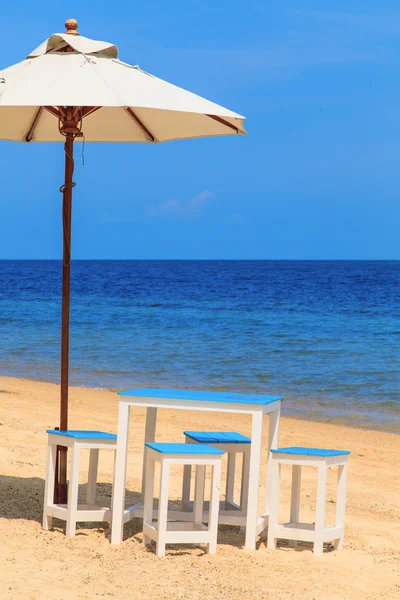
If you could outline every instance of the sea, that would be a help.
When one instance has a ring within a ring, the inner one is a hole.
[[[284,396],[283,413],[291,416],[400,432],[400,261],[332,261],[108,260],[74,260],[71,265],[70,385],[115,389],[149,386],[227,390]],[[0,374],[58,383],[60,378],[61,261],[0,261]]]

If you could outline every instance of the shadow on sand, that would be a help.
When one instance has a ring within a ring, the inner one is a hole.
[[[26,478],[0,475],[0,519],[13,519],[32,520],[42,524],[44,489],[44,479],[35,477],[33,478]],[[97,484],[97,494],[96,501],[98,505],[111,506],[111,499],[112,485],[109,483],[100,483]],[[141,520],[136,519],[126,526],[125,537],[130,537],[142,531]],[[140,501],[140,494],[126,490],[126,497],[127,505],[132,505]],[[87,523],[77,524],[77,534],[80,534],[79,529],[99,529],[99,524]],[[87,484],[82,484],[79,488],[79,502],[84,503],[86,498]],[[54,520],[55,529],[65,530],[65,523],[55,518]],[[100,529],[105,531],[110,529],[107,524],[103,523]]]
[[[44,480],[40,478],[25,478],[0,475],[0,519],[13,519],[32,520],[41,524],[42,520],[44,488]],[[231,546],[243,549],[245,536],[238,527],[221,525],[218,532],[218,544]],[[105,535],[108,540],[110,536],[110,529],[108,523],[80,523],[77,527],[77,535],[90,535],[87,530],[95,530]],[[124,540],[134,537],[137,541],[141,543],[142,519],[134,519],[124,526]],[[97,501],[98,505],[110,506],[111,500],[112,484],[99,482],[97,486]],[[312,543],[300,542],[296,548],[290,548],[288,542],[281,540],[278,545],[281,551],[299,552],[312,550]],[[132,505],[140,502],[140,493],[126,490],[126,506]],[[185,545],[173,545],[175,554],[186,554],[190,546],[198,547],[195,543],[189,546]],[[79,490],[79,501],[85,503],[87,485],[84,483]],[[65,531],[65,523],[54,518],[54,529],[61,532]],[[171,509],[179,507],[179,501],[173,501],[169,504]],[[324,552],[334,549],[331,545],[325,544]],[[257,549],[265,543],[258,541]],[[204,548],[199,548],[202,553]]]

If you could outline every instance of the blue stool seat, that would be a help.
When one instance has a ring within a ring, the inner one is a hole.
[[[321,457],[328,457],[345,455],[349,455],[351,452],[342,450],[322,449],[318,448],[296,447],[287,447],[285,448],[271,449],[271,453],[276,453],[296,455],[316,456]]]
[[[244,444],[242,443],[251,444],[251,439],[237,432],[218,432],[210,431],[212,432],[204,431],[184,431],[185,436],[199,443],[210,444]]]
[[[47,430],[47,433],[50,434],[73,438],[78,439],[100,439],[117,440],[117,435],[105,432],[98,431],[76,430],[69,430],[65,431],[57,430]]]
[[[179,443],[146,442],[145,446],[154,450],[162,454],[168,454],[191,455],[197,454],[200,455],[221,455],[225,453],[223,451],[204,444],[193,445],[189,444]]]

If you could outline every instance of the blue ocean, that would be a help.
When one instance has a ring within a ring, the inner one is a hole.
[[[400,261],[216,261],[72,261],[70,385],[117,389],[142,385],[201,388],[284,395],[284,414],[399,431],[400,387]],[[13,376],[59,382],[59,359],[61,296],[61,261],[0,261],[0,375]]]

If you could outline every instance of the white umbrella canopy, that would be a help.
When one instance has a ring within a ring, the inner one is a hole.
[[[72,20],[66,22],[68,29],[66,33],[52,35],[23,61],[0,71],[0,140],[48,142],[66,141],[59,128],[60,107],[78,107],[79,127],[82,134],[76,138],[96,142],[148,142],[153,143],[181,139],[246,133],[243,125],[244,117],[192,93],[162,80],[141,70],[138,66],[132,66],[118,60],[118,48],[111,43],[95,41],[76,34],[77,23]]]
[[[171,140],[202,137],[245,134],[244,117],[192,93],[168,83],[141,70],[118,60],[118,51],[116,45],[84,38],[77,33],[77,21],[70,19],[65,23],[67,31],[63,34],[54,34],[29,55],[24,61],[0,71],[0,140],[32,142],[65,142],[65,182],[60,189],[63,195],[62,217],[63,227],[62,312],[61,335],[61,381],[60,430],[68,430],[68,392],[71,234],[72,197],[74,161],[73,156],[74,141],[82,140],[93,142],[132,142],[155,143]],[[60,448],[55,491],[55,502],[66,503],[66,448]]]

